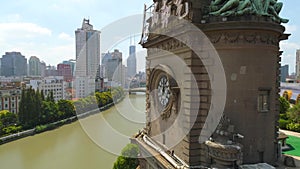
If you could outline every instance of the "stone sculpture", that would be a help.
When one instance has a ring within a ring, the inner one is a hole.
[[[163,0],[162,2],[162,6],[160,10],[161,14],[161,18],[162,28],[166,28],[168,24],[169,18],[171,15],[171,6],[167,4],[168,0]]]
[[[211,4],[210,9],[211,10],[210,15],[219,16],[225,16],[238,15],[242,15],[248,13],[249,13],[252,11],[251,4],[250,0],[213,0]]]
[[[251,14],[261,16],[271,16],[274,21],[282,23],[286,23],[290,20],[281,18],[279,15],[283,5],[281,2],[277,2],[277,0],[212,0],[210,7],[210,13],[208,14],[215,16],[238,16],[247,14]]]

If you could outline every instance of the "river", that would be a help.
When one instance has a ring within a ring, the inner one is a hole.
[[[145,126],[145,95],[131,95],[123,101],[110,109],[71,124],[63,126],[57,129],[8,143],[0,146],[0,168],[3,169],[111,169],[117,157],[117,155],[126,144],[129,143],[129,137]],[[124,136],[122,139],[118,139],[117,133]]]

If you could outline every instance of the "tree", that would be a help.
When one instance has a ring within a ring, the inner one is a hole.
[[[76,115],[76,112],[75,107],[72,101],[66,100],[59,100],[57,104],[58,104],[58,110],[60,113],[58,114],[63,114],[63,117],[61,118],[65,118],[70,117]]]
[[[58,119],[58,107],[56,103],[47,101],[43,101],[42,104],[42,109],[41,107],[42,111],[40,119],[41,123],[42,124],[46,124],[57,121]]]
[[[286,99],[285,97],[281,97],[279,98],[280,106],[280,114],[285,114],[288,110],[290,108],[290,104]]]
[[[40,95],[41,93],[41,97],[42,101],[45,101],[44,91],[42,89]]]
[[[26,112],[27,107],[26,102],[26,97],[25,92],[26,94],[26,89],[22,89],[21,98],[19,105],[19,112],[18,114],[19,120],[21,124],[25,124],[26,120],[27,120],[26,115],[27,117],[27,110]]]
[[[292,107],[288,110],[287,115],[288,119],[292,120],[292,122],[296,123],[300,123],[300,103],[298,104],[297,104]]]
[[[53,93],[52,89],[49,94],[47,96],[46,101],[51,102],[55,102],[53,94]]]
[[[17,115],[8,111],[9,110],[4,110],[0,111],[0,120],[1,124],[5,127],[16,124],[17,122]]]
[[[121,156],[118,157],[116,162],[114,164],[113,169],[133,169],[137,168],[137,167],[139,163],[137,157],[138,159],[138,156],[139,150],[137,145],[133,144],[129,144],[125,147],[124,147],[121,153]]]

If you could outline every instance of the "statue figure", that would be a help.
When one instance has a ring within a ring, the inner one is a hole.
[[[273,19],[276,21],[278,21],[282,23],[286,23],[290,20],[287,19],[284,19],[279,16],[279,14],[283,6],[283,3],[279,2],[276,1],[278,0],[265,0],[265,6],[264,11],[265,9],[266,13],[274,17]]]
[[[252,12],[252,5],[250,0],[214,0],[211,2],[210,11],[212,12],[208,13],[211,15],[218,16],[224,16],[239,15],[248,14]]]
[[[167,4],[168,0],[163,0],[162,2],[162,6],[160,10],[161,14],[161,18],[162,28],[163,28],[167,27],[169,19],[169,18],[171,15],[171,5],[169,5]]]
[[[157,24],[159,19],[159,15],[157,11],[158,7],[158,2],[155,2],[154,4],[154,8],[152,12],[152,21],[151,25],[152,27],[156,24]]]
[[[186,13],[182,14],[183,7],[183,4],[182,0],[174,0],[173,2],[176,7],[176,15],[180,18],[178,19],[182,19],[188,15],[189,11],[189,9],[188,2],[183,3],[186,5],[185,6],[185,12]]]
[[[279,14],[282,8],[283,4],[284,3],[278,2],[276,1],[278,0],[212,0],[210,7],[210,13],[208,14],[215,16],[229,16],[236,15],[253,14],[261,16],[269,16],[273,18],[273,20],[282,23],[286,23],[290,20],[279,17]]]
[[[265,9],[265,5],[263,4],[265,0],[252,0],[253,7],[254,13],[260,16],[265,15],[267,15],[267,11]]]

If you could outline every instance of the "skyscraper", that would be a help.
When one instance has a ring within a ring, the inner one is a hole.
[[[8,77],[11,76],[26,76],[27,74],[27,59],[19,52],[6,52],[3,56],[1,60],[1,75],[4,76]]]
[[[76,57],[75,76],[75,80],[74,87],[76,92],[75,94],[77,98],[83,98],[87,96],[91,93],[95,91],[95,81],[97,70],[99,66],[100,62],[100,31],[94,30],[92,26],[87,19],[83,19],[82,27],[77,29],[75,32],[76,40]]]
[[[297,50],[296,53],[296,78],[299,79],[300,79],[300,50]]]
[[[128,69],[127,75],[128,77],[132,77],[136,75],[137,70],[135,69],[137,69],[136,66],[137,68],[136,61],[136,46],[132,45],[129,48],[129,56],[127,60],[127,71]]]
[[[114,52],[110,53],[106,53],[102,59],[102,66],[103,64],[105,71],[104,69],[105,75],[103,76],[109,80],[109,81],[113,81],[119,83],[119,84],[123,84],[124,77],[123,76],[122,58],[122,54],[119,50],[115,49]]]
[[[93,29],[93,25],[91,25],[87,19],[83,19],[82,27],[77,29],[75,32],[76,42],[76,59],[77,63],[76,65],[75,76],[95,76],[97,71],[97,69],[100,63],[100,31],[96,30]]]
[[[31,56],[29,60],[29,75],[32,76],[41,76],[41,64],[40,59],[35,56]]]
[[[289,75],[289,65],[283,65],[285,66],[281,66],[280,71],[280,81],[282,82],[286,82],[286,80]]]

